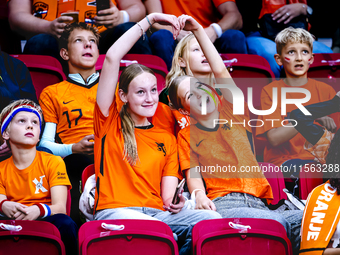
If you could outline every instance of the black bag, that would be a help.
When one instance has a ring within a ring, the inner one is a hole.
[[[277,20],[273,20],[271,14],[266,14],[259,20],[260,30],[260,31],[263,37],[265,37],[274,41],[277,34],[284,29],[288,27],[301,28],[307,30],[308,26],[307,17],[303,15],[298,16],[291,20],[288,24],[284,24],[283,22],[277,24]]]

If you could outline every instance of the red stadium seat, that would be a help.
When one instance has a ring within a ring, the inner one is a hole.
[[[265,162],[259,162],[260,167],[261,165],[262,170],[270,185],[272,189],[274,198],[272,202],[272,204],[276,204],[282,199],[287,199],[287,195],[286,194],[283,190],[285,187],[285,181],[282,173],[280,167],[278,171],[275,171],[275,166],[277,170],[277,168],[274,164]]]
[[[42,90],[49,85],[55,84],[67,79],[63,72],[62,67],[60,63],[57,59],[50,56],[34,55],[11,55],[11,56],[20,60],[27,66],[31,75],[33,84],[36,91],[36,95],[38,99]]]
[[[133,255],[137,254],[144,255],[178,255],[178,250],[177,245],[173,237],[173,233],[168,225],[160,221],[146,220],[100,220],[98,221],[92,221],[84,223],[79,230],[79,250],[81,255],[101,255],[116,254]],[[101,224],[111,224],[111,227],[115,227],[116,230],[110,230]]]
[[[72,204],[71,198],[71,194],[69,189],[68,192],[66,206],[66,213],[69,217],[70,216],[71,208],[71,202]]]
[[[267,85],[274,80],[275,80],[275,76],[272,71],[269,64],[266,59],[262,57],[257,55],[243,54],[220,54],[233,79],[236,84],[242,91],[244,96],[244,100],[248,103],[248,88],[252,88],[252,93],[253,105],[255,109],[260,109],[261,101],[261,91],[263,87]],[[255,127],[253,127],[254,142],[256,151],[256,155],[258,159],[262,161],[265,142],[255,137]],[[250,119],[257,119],[257,116],[250,112]],[[251,123],[252,127],[257,125],[255,121]]]
[[[154,55],[138,54],[128,54],[123,57],[123,58],[120,65],[120,74],[124,69],[125,67],[133,63],[137,63],[142,64],[152,69],[154,72],[157,79],[157,87],[159,94],[165,86],[165,78],[168,72],[167,67],[164,61],[159,57]],[[101,71],[105,57],[102,53],[99,57],[96,64],[96,69],[97,71]]]
[[[315,164],[309,164],[306,166],[302,167],[301,172],[300,170],[299,185],[299,197],[304,200],[308,198],[309,193],[316,187],[320,185],[324,182],[323,179],[323,172],[313,171],[317,169],[317,168]],[[319,169],[323,169],[322,165]]]
[[[234,218],[222,219],[206,220],[198,222],[194,227],[192,237],[193,240],[194,254],[199,255],[223,254],[242,255],[256,254],[267,255],[287,255],[292,254],[291,244],[286,235],[286,232],[283,226],[277,221],[266,219]]]
[[[94,174],[95,174],[94,164],[92,164],[88,166],[83,170],[82,174],[81,183],[82,192],[84,189],[84,187],[86,182],[88,178]]]
[[[248,102],[248,93],[247,88],[251,87],[253,91],[253,102],[255,109],[260,109],[256,107],[260,106],[261,101],[260,100],[261,89],[267,85],[275,79],[275,77],[271,69],[269,64],[266,59],[262,57],[257,55],[241,54],[220,54],[223,60],[230,73],[236,84],[243,92],[245,101]]]
[[[60,236],[59,230],[52,224],[48,222],[40,221],[32,221],[10,220],[0,220],[0,254],[23,255],[21,254],[30,255],[65,255],[65,248]],[[5,230],[9,228],[13,228],[13,230]]]
[[[321,53],[317,54],[314,54],[314,61],[312,65],[311,63],[308,73],[308,77],[322,81],[328,84],[333,87],[335,91],[339,91],[340,89],[340,53]]]

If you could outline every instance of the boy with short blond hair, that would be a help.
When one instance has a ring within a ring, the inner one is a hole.
[[[29,220],[43,220],[54,224],[59,230],[67,252],[67,254],[77,254],[77,227],[70,217],[66,215],[67,190],[71,187],[66,171],[65,164],[61,158],[47,153],[35,150],[39,139],[42,121],[42,115],[41,108],[31,100],[23,99],[15,101],[2,110],[0,115],[1,127],[1,134],[11,150],[12,156],[7,160],[0,162],[0,219]]]
[[[264,123],[261,127],[257,127],[256,135],[268,140],[264,152],[264,161],[273,163],[286,169],[291,169],[297,174],[301,166],[314,161],[314,157],[304,149],[305,138],[293,127],[294,122],[288,124],[289,114],[298,107],[293,104],[287,104],[286,111],[287,115],[281,115],[281,89],[290,87],[308,90],[311,96],[308,102],[302,105],[308,105],[329,100],[333,98],[336,93],[332,87],[322,82],[307,78],[307,72],[314,59],[312,51],[313,43],[313,37],[309,32],[303,29],[289,27],[280,32],[277,36],[275,41],[277,45],[277,54],[274,56],[277,63],[284,68],[286,74],[286,78],[271,83],[263,88],[261,94],[261,104],[262,110],[270,109],[273,103],[273,88],[277,88],[277,106],[275,111],[269,115],[259,117]],[[336,130],[339,123],[339,113],[322,117],[316,120],[319,124],[332,131]],[[307,96],[300,93],[290,92],[286,94],[286,99],[301,99]],[[267,120],[277,120],[275,121],[265,121]],[[289,172],[286,176],[290,176]]]

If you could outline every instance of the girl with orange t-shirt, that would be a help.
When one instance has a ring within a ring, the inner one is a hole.
[[[270,185],[261,171],[245,171],[246,167],[257,168],[258,164],[254,155],[252,137],[250,127],[241,124],[250,120],[248,111],[243,115],[233,115],[233,98],[228,88],[232,89],[236,86],[233,81],[218,53],[200,25],[192,17],[184,16],[180,20],[185,30],[192,31],[193,35],[189,35],[178,44],[173,61],[173,69],[169,73],[167,79],[170,83],[169,90],[169,98],[174,108],[190,115],[197,123],[181,130],[178,135],[178,146],[181,170],[186,174],[189,191],[196,196],[196,209],[216,210],[225,218],[241,217],[274,219],[278,221],[286,228],[288,237],[292,237],[295,250],[299,243],[299,232],[302,215],[302,211],[288,211],[281,214],[271,211],[263,203],[262,199],[271,200],[273,195]],[[215,78],[217,84],[225,84],[224,88],[220,89],[223,99],[216,95],[213,84]],[[184,74],[194,75],[196,79],[188,77],[182,78]]]
[[[154,13],[149,15],[130,29],[112,45],[106,55],[98,86],[97,99],[94,112],[95,150],[95,172],[96,176],[95,215],[95,220],[112,219],[145,219],[160,220],[168,224],[177,236],[185,242],[181,249],[179,254],[189,254],[191,247],[191,229],[198,221],[207,219],[220,218],[219,214],[215,212],[183,210],[185,198],[179,194],[180,201],[177,205],[171,203],[178,183],[178,179],[182,179],[178,164],[177,146],[175,137],[163,129],[155,127],[147,120],[154,115],[158,103],[157,80],[151,69],[139,64],[130,65],[123,71],[119,79],[119,86],[116,90],[119,74],[120,62],[122,58],[153,23],[160,23],[172,25],[175,37],[181,28],[176,16]]]

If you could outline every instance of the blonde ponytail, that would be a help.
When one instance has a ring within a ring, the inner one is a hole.
[[[122,107],[120,112],[122,131],[123,136],[124,140],[124,156],[131,165],[136,165],[139,159],[138,155],[137,144],[134,131],[135,131],[135,124],[128,110],[128,106],[127,104]],[[134,78],[143,73],[147,72],[154,75],[154,72],[149,68],[143,65],[139,64],[132,64],[125,68],[121,74],[119,80],[119,88],[126,94],[128,93],[128,89],[129,85]]]
[[[127,110],[127,106],[125,104],[121,109],[120,113],[122,130],[124,141],[124,156],[130,164],[130,165],[134,165],[138,162],[138,157],[137,144],[134,132],[135,128],[134,126],[134,122],[131,116]]]

